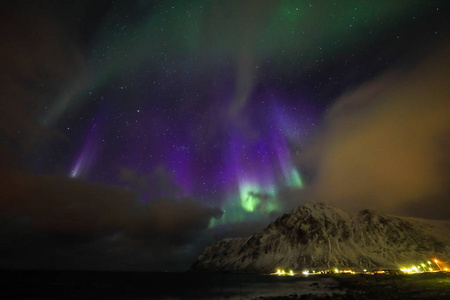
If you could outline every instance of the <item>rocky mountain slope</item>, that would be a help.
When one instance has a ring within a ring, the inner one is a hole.
[[[440,221],[400,217],[364,210],[357,213],[350,213],[319,203],[307,203],[282,216],[262,231],[247,238],[227,239],[218,242],[204,250],[192,267],[192,270],[270,273],[279,268],[296,270],[311,269],[351,268],[360,270],[378,268],[399,268],[403,265],[410,266],[436,257],[447,260],[450,256],[450,221]]]

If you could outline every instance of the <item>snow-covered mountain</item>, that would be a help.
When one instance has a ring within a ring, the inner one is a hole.
[[[378,268],[397,268],[428,261],[436,257],[447,261],[450,257],[450,221],[438,221],[394,216],[367,210],[363,210],[358,213],[350,213],[319,203],[307,203],[282,216],[262,231],[247,238],[227,239],[218,242],[204,250],[192,267],[192,270],[270,273],[279,268],[296,270],[315,269],[353,268],[358,270]]]

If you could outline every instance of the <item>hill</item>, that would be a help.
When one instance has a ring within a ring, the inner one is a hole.
[[[403,265],[411,266],[420,262],[425,262],[435,257],[447,260],[450,256],[450,221],[440,221],[401,217],[365,210],[355,213],[346,212],[321,203],[307,203],[282,216],[262,231],[246,238],[227,239],[220,241],[205,249],[193,266],[191,270],[204,271],[247,272],[252,273],[271,273],[278,268],[291,269],[296,271],[313,268],[318,269],[350,268],[358,270],[380,268],[398,269]]]

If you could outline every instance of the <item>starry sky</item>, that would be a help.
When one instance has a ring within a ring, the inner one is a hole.
[[[245,236],[263,228],[280,215],[307,201],[320,201],[348,210],[371,209],[407,216],[448,219],[450,187],[450,84],[449,3],[434,0],[360,1],[79,1],[73,2],[13,0],[2,9],[0,32],[1,51],[0,156],[0,236],[1,268],[37,268],[178,271],[188,269],[203,248],[221,238]]]

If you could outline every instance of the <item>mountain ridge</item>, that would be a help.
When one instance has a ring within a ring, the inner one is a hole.
[[[450,255],[450,221],[439,221],[395,216],[365,209],[355,213],[348,212],[320,203],[309,202],[283,215],[261,231],[245,238],[224,239],[206,248],[193,265],[191,270],[261,273],[270,273],[279,268],[298,270],[314,268],[319,269],[349,268],[356,269],[388,268],[397,269],[402,265],[425,261],[437,256],[448,259]]]

